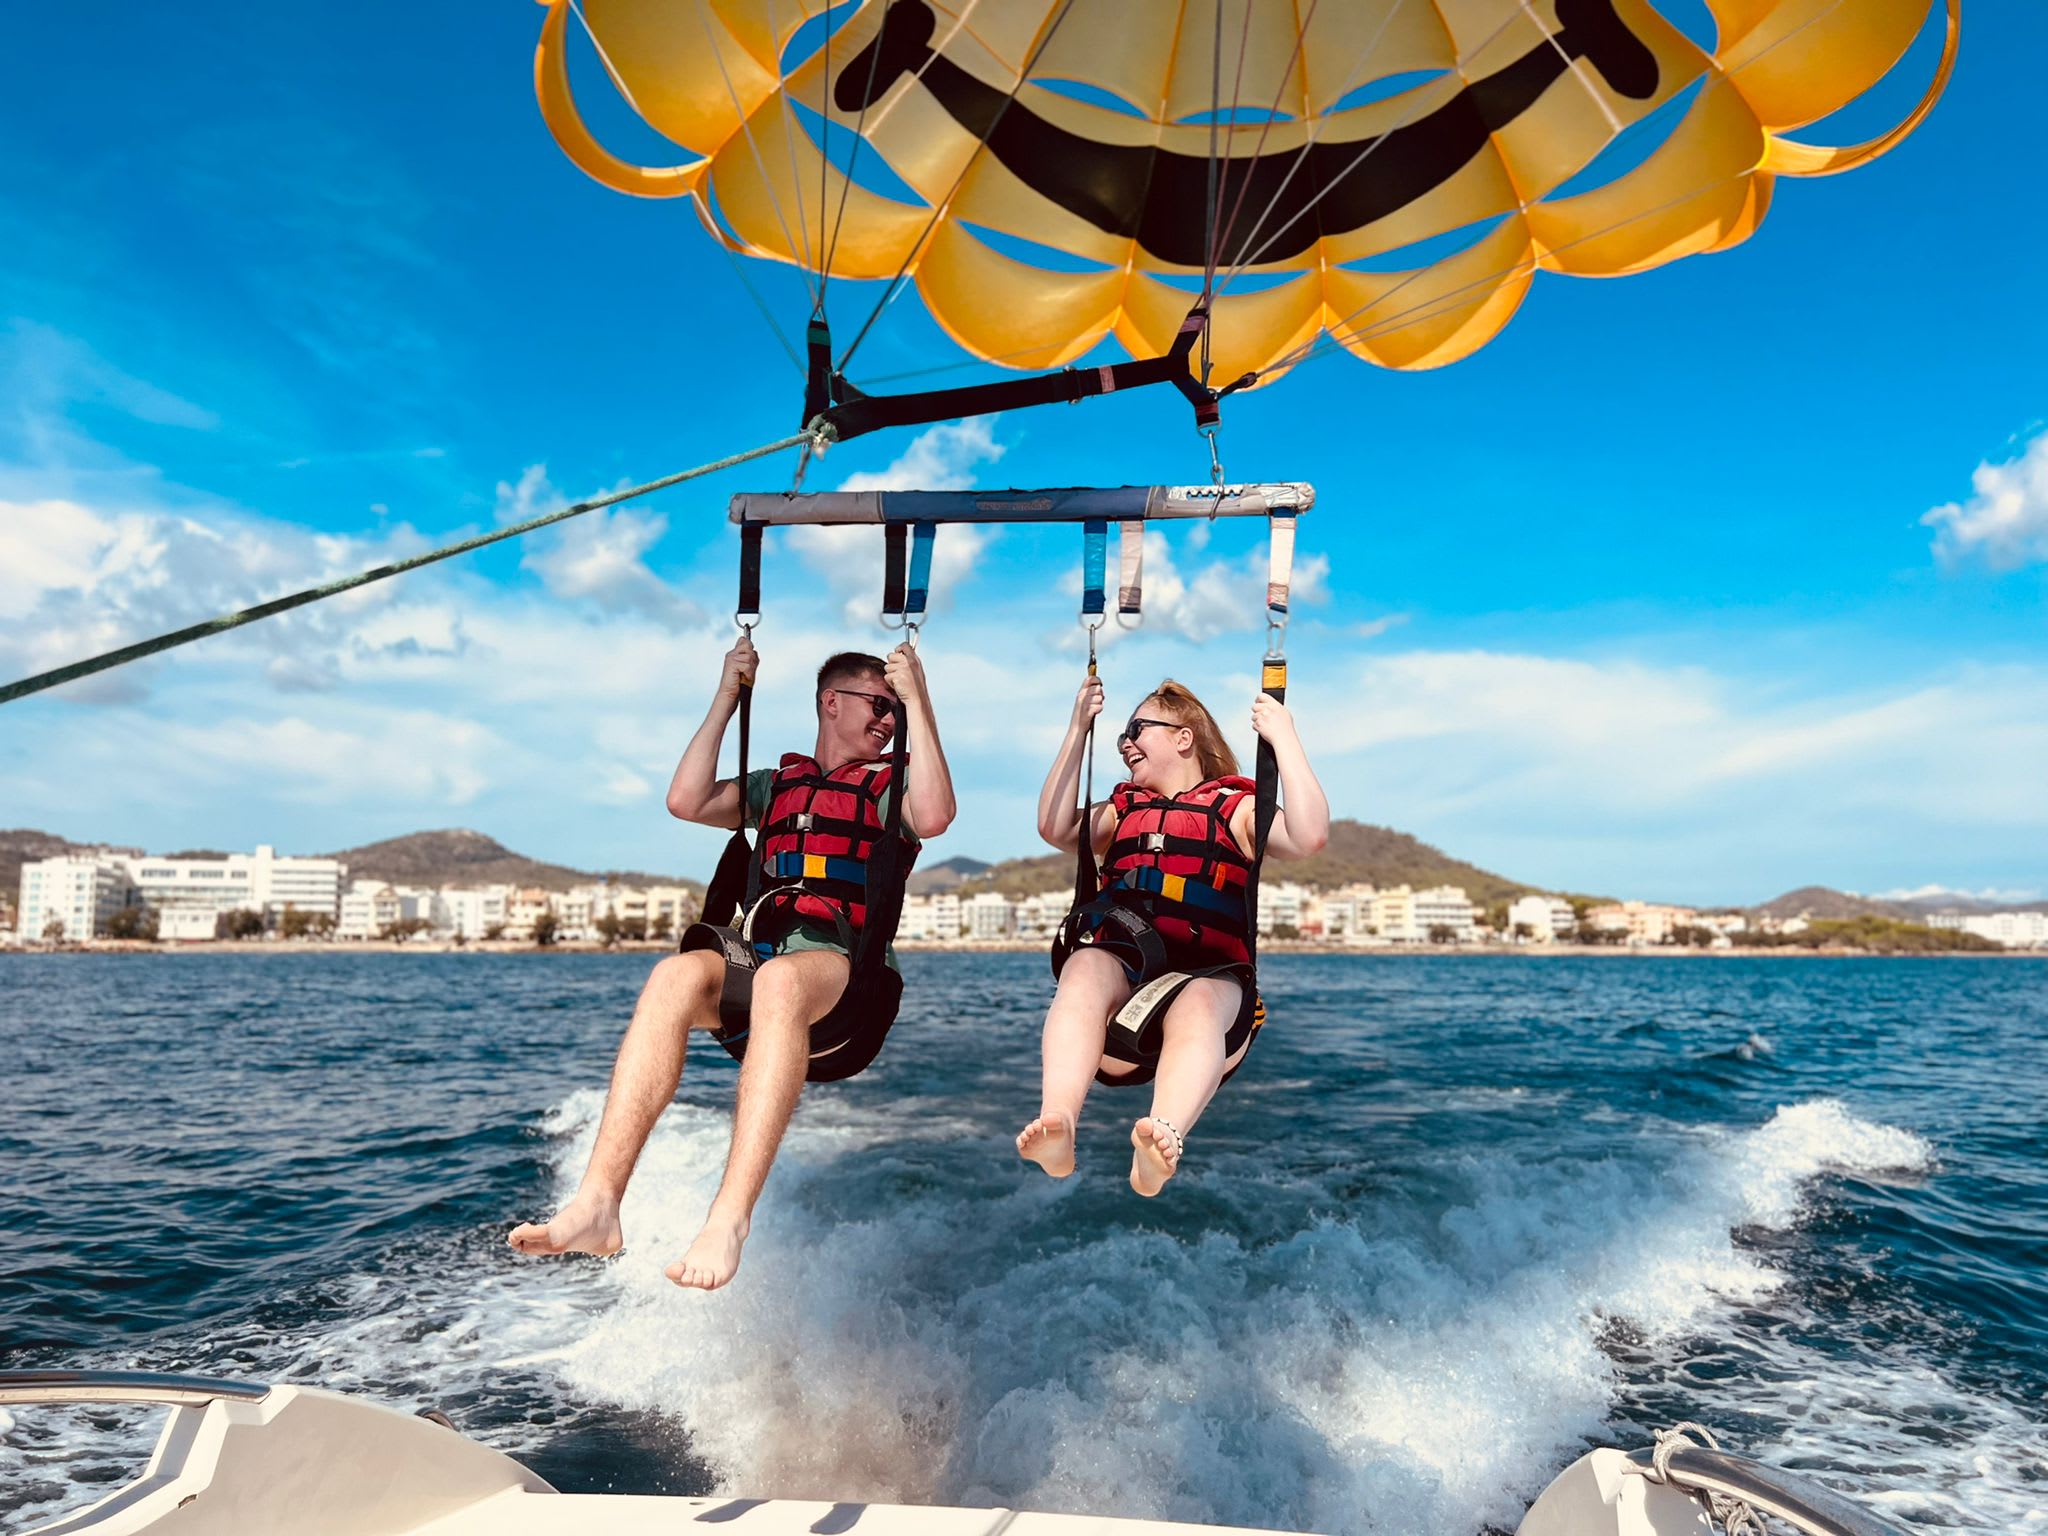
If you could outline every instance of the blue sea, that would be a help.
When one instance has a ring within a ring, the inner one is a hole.
[[[1037,1030],[1049,985],[1041,956],[909,954],[907,1009],[878,1066],[851,1084],[807,1091],[730,1289],[684,1294],[660,1275],[702,1219],[723,1160],[735,1066],[702,1043],[638,1168],[617,1260],[522,1260],[502,1236],[570,1192],[592,1139],[614,1046],[651,956],[280,955],[0,956],[0,1357],[7,1365],[163,1369],[322,1385],[445,1412],[562,1488],[999,1504],[1381,1536],[1462,1536],[1511,1527],[1546,1480],[1590,1445],[1637,1446],[1674,1420],[1703,1420],[1737,1450],[1821,1477],[1913,1530],[2048,1531],[2048,966],[2028,961],[1272,956],[1264,974],[1274,1021],[1189,1141],[1182,1175],[1152,1203],[1126,1189],[1132,1097],[1098,1089],[1082,1125],[1081,1173],[1058,1185],[1016,1161],[1010,1139],[1035,1109]],[[154,1431],[142,1410],[17,1410],[0,1416],[0,1525],[15,1527],[97,1497],[141,1465]]]

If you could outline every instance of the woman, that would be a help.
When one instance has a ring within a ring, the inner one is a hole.
[[[1141,1195],[1153,1197],[1176,1171],[1187,1135],[1224,1079],[1241,1063],[1259,1021],[1249,965],[1250,917],[1243,902],[1255,844],[1253,783],[1237,775],[1237,762],[1209,711],[1190,691],[1170,679],[1145,698],[1117,739],[1127,779],[1093,809],[1089,834],[1102,866],[1103,896],[1071,918],[1056,993],[1044,1026],[1041,1112],[1017,1137],[1018,1153],[1057,1179],[1074,1172],[1076,1121],[1091,1082],[1152,1086],[1150,1111],[1133,1125],[1130,1184]],[[1286,707],[1263,692],[1252,705],[1252,727],[1275,751],[1284,803],[1269,831],[1267,854],[1282,858],[1311,856],[1328,842],[1329,810]],[[1081,829],[1076,793],[1087,731],[1105,701],[1101,682],[1091,676],[1079,690],[1068,731],[1040,796],[1039,832],[1053,847],[1076,852]],[[1185,984],[1160,983],[1170,997],[1135,1030],[1114,1021],[1134,993],[1163,972],[1195,972]]]

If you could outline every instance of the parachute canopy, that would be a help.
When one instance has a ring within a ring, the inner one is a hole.
[[[1057,368],[1112,334],[1136,357],[1166,354],[1197,293],[1212,291],[1212,372],[1218,381],[1284,369],[1325,337],[1386,368],[1435,368],[1473,353],[1508,323],[1539,269],[1582,276],[1621,276],[1742,242],[1761,224],[1778,177],[1830,174],[1868,163],[1917,127],[1946,83],[1954,58],[1961,0],[1706,0],[1718,33],[1710,52],[1644,0],[804,0],[581,0],[582,17],[615,85],[646,123],[687,152],[676,165],[648,168],[617,158],[586,129],[570,93],[567,56],[573,0],[551,0],[535,65],[544,118],[570,159],[605,185],[640,196],[689,198],[712,233],[734,249],[843,279],[913,278],[932,315],[968,351],[1011,367]],[[1931,89],[1900,125],[1868,143],[1827,150],[1785,136],[1857,99],[1894,67],[1937,5],[1947,7],[1947,44]],[[1622,152],[1616,141],[1663,108],[1668,130],[1645,157]]]

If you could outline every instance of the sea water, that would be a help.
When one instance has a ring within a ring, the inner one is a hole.
[[[649,955],[0,955],[0,1361],[11,1367],[146,1368],[320,1385],[443,1411],[562,1488],[1006,1505],[1389,1536],[1456,1536],[1511,1527],[1549,1477],[1592,1444],[1640,1445],[1675,1420],[1703,1420],[1739,1451],[1822,1478],[1914,1530],[2048,1531],[2048,966],[2024,960],[1270,957],[1264,978],[1274,1021],[1189,1140],[1182,1173],[1157,1201],[1129,1192],[1127,1131],[1142,1096],[1097,1089],[1081,1124],[1079,1174],[1056,1183],[1016,1160],[1011,1139],[1036,1108],[1037,1032],[1049,986],[1042,956],[907,955],[907,1007],[878,1065],[853,1083],[807,1091],[761,1205],[736,1283],[714,1295],[676,1290],[660,1274],[702,1221],[725,1155],[735,1065],[702,1039],[635,1175],[619,1259],[524,1260],[503,1233],[566,1197],[592,1144],[613,1049]],[[21,1409],[0,1417],[0,1522],[13,1528],[101,1495],[145,1458],[158,1416],[145,1410]]]

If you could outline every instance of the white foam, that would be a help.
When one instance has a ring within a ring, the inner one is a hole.
[[[1214,1230],[1189,1247],[1158,1233],[1113,1229],[1046,1253],[1020,1252],[1009,1233],[1056,1215],[1076,1187],[988,1177],[986,1136],[961,1146],[973,1166],[960,1185],[892,1195],[885,1211],[832,1211],[817,1182],[837,1151],[914,1128],[824,1099],[799,1115],[734,1286],[712,1296],[680,1295],[658,1272],[702,1221],[726,1150],[725,1115],[678,1106],[652,1139],[625,1211],[630,1256],[600,1272],[596,1307],[555,1363],[574,1393],[675,1417],[730,1493],[996,1504],[1366,1533],[1462,1533],[1512,1524],[1550,1475],[1603,1431],[1622,1381],[1598,1340],[1619,1319],[1651,1341],[1714,1327],[1729,1306],[1767,1296],[1779,1278],[1735,1244],[1733,1229],[1796,1223],[1812,1179],[1829,1168],[1869,1174],[1930,1169],[1933,1149],[1913,1134],[1859,1119],[1832,1099],[1787,1106],[1755,1131],[1713,1134],[1676,1159],[1534,1167],[1473,1155],[1459,1168],[1471,1196],[1424,1229],[1393,1208],[1350,1212],[1262,1250]],[[1961,1466],[1923,1465],[1941,1507],[2011,1508],[2005,1484]],[[566,1194],[587,1152],[599,1101],[584,1093],[561,1106],[560,1193]]]
[[[1094,1214],[1112,1143],[1084,1135],[1082,1180],[1059,1185],[1011,1167],[986,1123],[815,1095],[793,1124],[734,1285],[713,1295],[678,1291],[660,1270],[695,1234],[716,1187],[730,1134],[728,1114],[678,1103],[649,1140],[624,1211],[629,1250],[610,1263],[528,1261],[462,1248],[420,1273],[364,1275],[303,1337],[251,1340],[256,1372],[366,1391],[416,1407],[532,1377],[551,1399],[653,1411],[677,1423],[727,1493],[988,1504],[1276,1526],[1364,1536],[1456,1536],[1513,1524],[1549,1476],[1607,1429],[1627,1383],[1599,1341],[1621,1323],[1652,1352],[1692,1335],[1718,1336],[1781,1282],[1731,1234],[1798,1223],[1818,1174],[1927,1174],[1935,1153],[1919,1136],[1858,1118],[1833,1099],[1788,1105],[1751,1131],[1648,1132],[1623,1161],[1534,1163],[1473,1151],[1445,1171],[1457,1198],[1429,1219],[1399,1192],[1330,1214],[1265,1247],[1232,1234],[1258,1227],[1221,1215],[1192,1243],[1134,1226],[1104,1229]],[[1926,1362],[1840,1359],[1766,1340],[1767,1368],[1728,1396],[1787,1426],[1774,1444],[1737,1447],[1783,1466],[1847,1467],[1900,1515],[1963,1526],[2042,1530],[2040,1428],[2014,1407],[1966,1395]],[[1209,1146],[1191,1150],[1188,1193],[1260,1210],[1303,1193],[1271,1187],[1258,1160]],[[603,1095],[585,1089],[549,1114],[556,1199],[570,1193],[593,1140]],[[485,1436],[514,1453],[544,1444],[555,1431],[546,1414]],[[1914,1432],[1925,1422],[1969,1426],[1974,1455]],[[929,1176],[957,1153],[957,1180]]]

